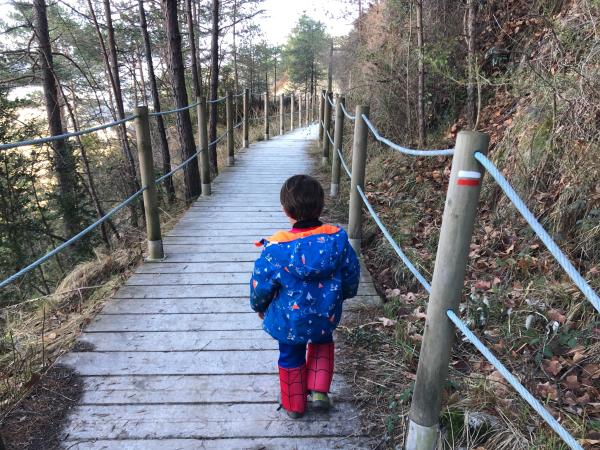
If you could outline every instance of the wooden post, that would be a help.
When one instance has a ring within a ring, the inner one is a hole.
[[[305,115],[304,122],[305,126],[308,126],[309,124],[309,115],[310,107],[309,94],[305,94]]]
[[[294,97],[294,93],[291,93],[290,96],[290,131],[293,131],[294,129],[294,103],[295,101]]]
[[[208,144],[207,119],[206,97],[197,98],[198,103],[197,110],[198,122],[199,144],[200,149],[199,158],[202,188],[202,196],[207,196],[211,195],[210,165],[209,166]]]
[[[264,93],[264,136],[265,140],[269,140],[270,136],[269,135],[269,102],[268,91]]]
[[[410,413],[409,427],[406,443],[406,450],[434,450],[438,437],[438,427],[443,387],[447,378],[448,366],[455,330],[446,313],[449,308],[458,311],[460,299],[464,284],[464,278],[480,193],[483,169],[473,156],[475,152],[487,153],[489,136],[483,133],[462,130],[457,137],[442,222],[423,337]]]
[[[227,136],[228,162],[228,166],[233,166],[235,162],[234,147],[234,141],[233,118],[234,114],[233,105],[233,94],[231,91],[227,91],[226,104],[226,114]]]
[[[329,158],[330,142],[329,138],[328,133],[331,128],[331,118],[332,110],[330,101],[329,101],[332,97],[332,92],[327,92],[326,97],[324,100],[324,117],[323,122],[324,124],[323,129],[322,148],[323,152],[322,159],[322,165],[329,165]]]
[[[282,93],[280,96],[279,117],[279,134],[282,135],[284,134],[284,96]]]
[[[243,144],[244,148],[249,148],[249,88],[244,89],[243,102]]]
[[[148,261],[159,260],[164,258],[163,244],[161,234],[157,192],[154,177],[154,171],[152,149],[150,133],[148,110],[147,106],[139,106],[135,108],[135,124],[141,180],[142,186],[146,188],[143,194],[143,199],[146,222],[148,249]]]
[[[319,124],[318,122],[319,130],[319,142],[321,142],[323,138],[323,125],[324,119],[325,101],[325,95],[326,91],[322,90],[320,95],[319,98]]]
[[[363,113],[367,118],[369,115],[369,106],[359,104],[356,108],[356,115],[353,144],[352,159],[352,169],[351,186],[349,206],[349,221],[348,230],[349,240],[357,255],[360,255],[361,248],[362,226],[362,209],[363,203],[356,187],[359,186],[364,190],[364,183],[366,163],[367,147],[367,138],[368,128],[362,117]]]
[[[336,197],[339,193],[340,176],[341,162],[338,153],[338,148],[341,152],[342,147],[343,137],[344,115],[341,107],[345,102],[345,98],[338,95],[336,98],[336,111],[335,120],[334,143],[332,154],[332,165],[331,186],[330,197]]]
[[[298,99],[298,127],[301,128],[302,126],[302,118],[303,114],[302,101],[302,94],[299,94]]]

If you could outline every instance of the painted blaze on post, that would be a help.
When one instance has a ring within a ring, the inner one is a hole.
[[[459,170],[457,180],[457,184],[463,186],[479,186],[481,178],[481,173],[476,171]]]

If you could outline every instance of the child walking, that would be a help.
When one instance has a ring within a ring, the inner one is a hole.
[[[327,410],[331,405],[328,395],[332,379],[334,366],[334,346],[332,334],[341,319],[343,300],[356,296],[360,275],[360,265],[345,231],[339,227],[322,223],[319,219],[324,206],[324,191],[318,180],[306,175],[295,175],[287,180],[281,188],[280,197],[281,204],[292,225],[291,230],[278,232],[256,244],[265,247],[255,265],[250,284],[250,301],[252,309],[263,319],[263,327],[279,344],[280,355],[278,360],[281,395],[280,404],[293,419],[303,417],[307,404],[307,396],[310,392],[314,410]]]

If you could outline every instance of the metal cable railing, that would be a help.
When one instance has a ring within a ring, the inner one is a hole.
[[[199,104],[199,102],[198,101],[184,107],[179,108],[165,111],[160,111],[149,113],[150,118],[151,117],[162,116],[174,113],[176,113],[191,109]]]
[[[94,222],[78,233],[32,263],[0,282],[0,288],[4,287],[26,274],[63,250],[81,239],[122,209],[130,204],[142,194],[149,187],[145,186],[136,192],[112,209],[102,217]],[[136,118],[136,116],[129,116],[127,118],[77,132],[20,142],[1,145],[0,149],[7,149],[30,145],[34,145],[66,139],[72,137],[81,135],[116,126]],[[199,156],[200,151],[197,151],[180,164],[167,173],[155,180],[155,184],[158,184],[174,174]],[[180,112],[195,106],[199,103],[197,102],[182,108],[149,114],[149,116],[158,116]],[[208,145],[210,146],[215,145],[223,139],[229,132],[226,131]],[[238,127],[244,122],[240,122],[234,128]]]
[[[134,201],[136,199],[147,189],[147,185],[133,194],[121,203],[116,206],[102,217],[66,241],[37,260],[0,282],[0,288],[2,288],[29,272],[74,243],[78,241],[90,232],[106,221],[112,216]]]
[[[598,312],[600,312],[600,298],[593,290],[586,280],[580,274],[549,234],[545,230],[528,208],[510,184],[494,164],[482,153],[476,152],[474,156],[483,166],[497,183],[524,218],[536,234],[542,241],[556,260],[574,283],[591,303]]]
[[[331,136],[328,130],[325,130],[329,141],[332,144],[330,145],[334,145],[334,141]]]
[[[356,118],[356,116],[355,115],[351,115],[346,109],[344,104],[342,103],[341,102],[341,107],[342,111],[346,117],[350,120],[354,121]]]
[[[340,161],[341,164],[349,178],[351,179],[352,175],[351,171],[347,165],[339,148],[336,151],[339,157]]]
[[[213,100],[207,100],[207,103],[210,104],[219,103],[224,101],[228,98],[226,96]]]
[[[563,440],[572,450],[583,450],[582,446],[573,437],[519,381],[468,327],[453,310],[448,310],[446,315],[456,327],[498,371],[517,392]],[[417,279],[428,293],[431,293],[431,284],[419,271],[395,241],[372,206],[362,188],[357,186],[357,190],[365,206],[373,219],[395,251],[409,270]],[[507,182],[491,162],[487,163],[485,156],[481,153],[475,154],[476,159],[481,162],[497,181],[502,180],[498,184],[505,184],[507,195],[515,203],[518,196],[514,193],[508,194],[510,187]],[[347,167],[341,151],[337,149],[340,160],[348,175],[351,176],[351,172]],[[532,216],[523,204],[526,211]]]
[[[361,119],[363,119],[374,136],[376,140],[388,146],[393,149],[405,154],[413,156],[448,156],[453,155],[455,149],[429,150],[422,150],[412,149],[401,146],[382,136],[374,125],[372,124],[367,116],[363,114]]]
[[[138,116],[132,115],[122,119],[105,124],[74,132],[66,133],[59,135],[17,142],[14,143],[0,144],[0,150],[5,150],[24,146],[37,145],[52,142],[63,140],[73,137],[76,137],[119,125],[135,119]]]

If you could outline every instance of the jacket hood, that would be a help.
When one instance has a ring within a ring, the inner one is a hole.
[[[320,280],[331,276],[339,266],[347,240],[345,232],[340,228],[330,225],[324,225],[309,231],[297,233],[287,232],[276,233],[270,240],[270,244],[278,244],[286,246],[287,266],[287,271],[302,280]]]

